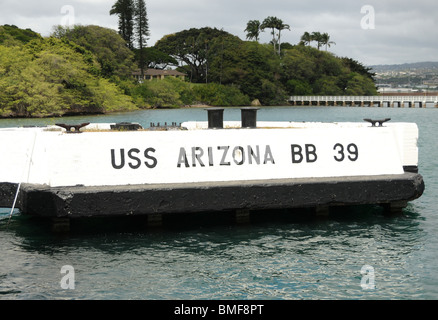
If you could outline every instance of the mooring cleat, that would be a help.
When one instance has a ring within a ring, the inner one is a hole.
[[[378,124],[378,127],[383,127],[383,123],[387,122],[391,120],[391,118],[385,118],[387,119],[377,120],[369,119],[365,119],[363,120],[371,123],[373,127],[376,127],[376,124]]]
[[[63,128],[66,129],[67,133],[81,133],[80,130],[82,128],[90,124],[91,123],[83,123],[79,125],[73,125],[61,124],[57,124],[55,125]]]

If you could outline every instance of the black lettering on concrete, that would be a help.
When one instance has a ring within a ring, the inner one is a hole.
[[[316,162],[318,158],[316,153],[316,149],[315,145],[311,144],[307,144],[305,145],[306,151],[306,159],[307,163],[311,163]]]
[[[293,144],[291,145],[292,163],[297,164],[295,163],[300,163],[302,162],[304,158],[302,154],[302,147],[299,145]]]
[[[315,145],[311,144],[305,144],[304,151],[305,149],[305,156],[303,153],[303,147],[300,145],[296,144],[292,144],[291,147],[292,164],[297,164],[302,163],[305,159],[307,163],[313,163],[317,161],[318,157],[316,152],[317,150]]]
[[[229,149],[231,147],[227,146],[220,146],[219,145],[218,150],[223,150],[223,152],[220,164],[222,166],[230,166],[231,164],[230,162],[226,162],[225,160]]]
[[[266,147],[264,159],[264,164],[268,164],[266,163],[271,162],[272,164],[276,164],[275,163],[271,150],[271,149],[269,145],[266,146]]]
[[[232,147],[228,146],[208,147],[191,147],[191,161],[189,162],[186,149],[183,147],[180,148],[177,165],[178,168],[185,167],[185,168],[201,166],[205,168],[208,160],[208,167],[218,166],[230,166],[233,164],[240,166],[247,164],[253,164],[260,165],[263,151],[263,164],[269,164],[267,163],[276,164],[270,147],[268,144],[261,152],[259,145],[256,146],[238,146]],[[312,154],[312,149],[310,149],[308,153]]]
[[[203,163],[201,158],[204,154],[204,152],[202,148],[198,147],[193,147],[192,150],[192,166],[195,167],[196,167],[196,160],[198,161],[201,167],[205,167],[204,163]],[[199,152],[198,154],[196,153]]]
[[[182,164],[184,164],[186,168],[190,167],[189,163],[188,162],[186,152],[184,148],[180,148],[180,152],[179,154],[177,167],[180,168]]]
[[[359,151],[357,145],[353,143],[353,144],[348,145],[347,149],[350,155],[348,156],[349,160],[353,161],[354,162],[358,160],[359,155]]]
[[[214,166],[213,154],[213,150],[212,147],[208,147],[208,152],[209,164],[210,168],[212,166]]]
[[[248,158],[249,164],[252,164],[254,159],[256,164],[260,165],[260,149],[258,145],[256,147],[256,152],[254,152],[254,149],[250,146],[248,146]]]
[[[129,159],[128,165],[131,169],[138,170],[142,165],[142,160],[140,154],[140,149],[136,148],[132,148],[127,152],[127,156]],[[111,149],[111,163],[113,168],[117,170],[123,169],[126,165],[125,156],[125,149],[120,149],[120,159],[119,163],[116,159],[116,153],[117,153],[115,149]],[[144,162],[147,168],[151,169],[156,167],[158,163],[157,159],[149,153],[154,153],[156,150],[153,148],[147,148],[144,152],[144,157],[147,161]]]
[[[359,154],[359,150],[356,144],[352,143],[347,146],[348,158],[350,161],[354,162],[358,160]],[[341,162],[345,160],[345,147],[341,143],[337,143],[333,148],[336,152],[337,150],[337,155],[333,157],[336,161]]]
[[[147,148],[144,153],[145,158],[152,161],[152,164],[148,163],[150,162],[145,161],[145,165],[150,169],[152,169],[156,167],[158,163],[157,159],[153,156],[149,155],[149,153],[154,153],[157,151],[153,148]]]
[[[245,161],[245,157],[244,148],[239,146],[238,146],[234,148],[233,153],[233,159],[236,165],[242,165]],[[239,161],[238,157],[239,153],[241,157],[240,157],[241,159]]]
[[[139,158],[136,156],[132,154],[135,153],[137,154],[141,152],[139,151],[141,150],[133,148],[135,149],[130,149],[128,152],[128,157],[136,162],[136,164],[134,164],[130,162],[129,165],[132,169],[136,169],[140,168],[141,164],[141,162]]]
[[[125,165],[124,149],[120,149],[120,164],[116,164],[115,155],[115,150],[113,149],[111,149],[111,161],[113,168],[118,170],[123,168]]]
[[[333,157],[335,158],[334,159],[339,162],[342,162],[345,158],[344,150],[344,146],[343,145],[338,143],[334,146],[334,150],[338,152],[338,155]]]

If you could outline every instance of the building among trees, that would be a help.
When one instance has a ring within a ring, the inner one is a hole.
[[[178,71],[174,70],[165,70],[153,69],[149,68],[149,69],[144,70],[143,75],[140,69],[133,72],[133,77],[140,83],[141,83],[145,81],[160,80],[164,80],[167,76],[168,77],[178,78],[184,81],[187,75]]]

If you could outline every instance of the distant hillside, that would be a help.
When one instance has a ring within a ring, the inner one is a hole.
[[[372,67],[373,72],[379,73],[384,72],[394,71],[395,72],[399,71],[412,70],[430,70],[428,71],[434,70],[438,71],[438,62],[417,62],[415,63],[396,64],[392,65],[378,65],[370,66],[371,69]]]
[[[30,29],[21,29],[16,26],[12,25],[2,25],[4,26],[0,26],[0,44],[5,44],[3,43],[10,42],[7,44],[11,45],[11,41],[17,41],[24,44],[30,42],[31,40],[38,39],[42,39],[40,34],[39,34],[35,32]]]

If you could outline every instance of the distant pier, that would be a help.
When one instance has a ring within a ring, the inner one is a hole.
[[[418,95],[406,96],[401,95],[399,96],[385,96],[380,96],[291,96],[288,101],[293,105],[326,106],[340,106],[363,107],[375,107],[416,108],[414,107],[423,108],[432,106],[438,109],[438,96],[422,96]]]

